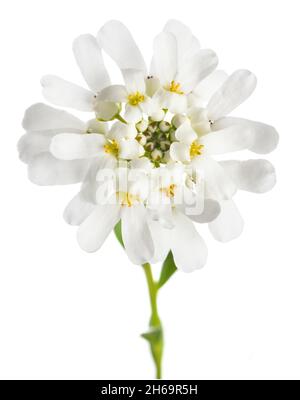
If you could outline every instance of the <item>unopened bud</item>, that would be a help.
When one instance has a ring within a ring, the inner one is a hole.
[[[139,132],[143,132],[146,131],[147,127],[148,129],[148,121],[144,120],[140,121],[140,122],[136,124],[136,127]]]
[[[141,134],[140,133],[137,137],[137,140],[142,146],[146,146],[145,145],[147,142],[147,137],[145,135]]]
[[[151,152],[153,151],[155,146],[153,142],[148,142],[144,147],[147,152]]]
[[[163,141],[160,143],[160,147],[162,151],[166,151],[169,150],[171,143],[168,141]]]
[[[159,124],[159,128],[163,133],[164,131],[164,133],[169,131],[171,126],[169,122],[163,121],[162,120]]]
[[[157,149],[156,148],[153,152],[152,150],[151,156],[154,161],[158,161],[162,159],[163,155],[162,151],[161,151]]]
[[[172,119],[172,125],[176,128],[178,128],[180,126],[186,121],[187,117],[181,114],[176,114]]]

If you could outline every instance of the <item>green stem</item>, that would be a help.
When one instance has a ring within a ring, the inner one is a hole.
[[[116,119],[123,123],[127,124],[127,121],[119,114],[115,116],[115,120]]]
[[[153,359],[155,364],[156,370],[156,378],[161,380],[162,374],[161,367],[163,351],[163,331],[160,319],[158,312],[157,302],[158,284],[154,281],[151,266],[148,262],[143,267],[146,277],[149,292],[151,308],[151,316],[149,325],[150,331],[142,336],[149,341],[151,351]]]

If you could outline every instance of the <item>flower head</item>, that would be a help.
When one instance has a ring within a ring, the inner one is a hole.
[[[68,113],[39,103],[26,110],[23,125],[26,132],[19,142],[20,158],[28,164],[29,178],[35,183],[44,185],[81,183],[81,189],[68,205],[64,214],[66,221],[73,225],[79,225],[78,242],[83,249],[89,252],[98,250],[117,223],[121,222],[124,247],[132,262],[138,264],[163,260],[171,250],[177,268],[189,272],[204,266],[207,256],[207,249],[194,224],[207,223],[215,239],[225,242],[235,238],[243,231],[243,221],[233,200],[238,189],[261,193],[271,189],[275,183],[275,171],[267,160],[221,160],[222,155],[247,150],[260,154],[271,152],[278,144],[278,135],[273,126],[230,116],[231,112],[250,96],[256,87],[256,77],[248,70],[238,70],[229,76],[225,72],[216,70],[218,59],[214,51],[201,48],[199,42],[187,27],[172,19],[154,39],[153,56],[149,70],[133,38],[125,26],[117,21],[110,21],[101,28],[96,38],[91,35],[82,35],[75,40],[73,46],[74,56],[89,89],[85,89],[50,74],[42,79],[43,94],[47,100],[56,105],[90,113],[87,123]],[[102,51],[106,52],[120,68],[124,81],[112,84],[104,64]]]

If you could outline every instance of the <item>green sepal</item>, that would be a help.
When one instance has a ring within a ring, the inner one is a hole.
[[[122,246],[123,247],[124,247],[124,243],[122,237],[122,232],[121,223],[121,219],[116,225],[114,228],[115,235],[117,239]]]
[[[157,285],[159,290],[170,278],[177,270],[176,264],[175,264],[172,252],[170,251],[166,259],[163,264],[159,280]]]

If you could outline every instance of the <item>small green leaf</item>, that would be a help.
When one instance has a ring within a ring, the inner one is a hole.
[[[158,328],[154,328],[148,332],[142,334],[141,336],[151,344],[152,344],[156,343],[160,341],[162,337],[162,331],[160,327]]]
[[[172,275],[176,272],[177,268],[175,264],[173,256],[171,250],[163,264],[159,281],[158,282],[158,288],[160,288],[169,280]]]
[[[119,221],[115,227],[114,230],[116,237],[121,245],[124,247],[124,243],[122,237],[121,221]]]

